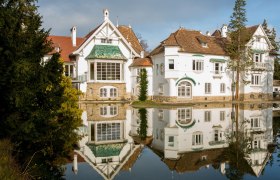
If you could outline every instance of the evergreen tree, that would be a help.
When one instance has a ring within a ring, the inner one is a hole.
[[[144,67],[142,70],[141,68],[140,75],[140,91],[138,99],[141,101],[143,101],[147,100],[147,94],[148,84],[147,75],[147,71]]]
[[[141,140],[145,140],[147,136],[147,111],[145,108],[140,108],[138,111],[138,112],[140,115],[140,126],[139,133],[138,131]]]
[[[63,76],[63,65],[59,58],[60,54],[53,54],[51,60],[42,65],[42,60],[43,56],[51,51],[51,42],[46,41],[50,32],[41,28],[41,16],[37,13],[36,0],[1,0],[0,5],[0,72],[2,76],[0,80],[0,111],[1,115],[0,126],[0,138],[10,138],[15,145],[17,151],[20,151],[18,159],[23,166],[27,166],[24,162],[30,162],[27,169],[33,168],[39,176],[45,177],[46,173],[38,173],[43,169],[50,170],[54,174],[60,174],[54,170],[59,168],[69,155],[77,141],[78,137],[74,131],[81,123],[81,113],[78,107],[77,102],[79,93],[71,87],[71,81]],[[41,165],[35,167],[35,164]]]
[[[230,40],[226,46],[226,50],[229,55],[231,60],[229,62],[228,66],[232,73],[235,73],[235,84],[232,85],[234,86],[235,85],[235,99],[239,101],[239,92],[240,81],[241,79],[244,83],[246,79],[245,73],[252,64],[251,53],[249,52],[251,48],[246,46],[249,40],[250,39],[249,34],[245,26],[246,21],[247,23],[246,15],[246,11],[245,7],[246,5],[246,1],[244,0],[235,0],[235,4],[229,25],[229,36]]]
[[[275,54],[274,65],[274,75],[273,79],[280,80],[280,66],[279,62],[280,60],[277,54],[279,53],[277,53],[279,50],[279,42],[276,41],[276,32],[274,28],[272,28],[272,30],[269,29],[267,23],[266,19],[265,21],[264,19],[262,26],[265,32],[268,37],[269,41],[270,41],[272,46],[273,46],[273,50],[269,53],[274,54]]]

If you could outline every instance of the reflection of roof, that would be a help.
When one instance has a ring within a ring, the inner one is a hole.
[[[145,51],[144,50],[140,43],[139,42],[139,41],[132,29],[133,28],[126,26],[122,25],[117,27],[120,32],[126,40],[130,43],[131,43],[132,48],[133,48],[139,55],[141,51]]]
[[[166,165],[172,170],[174,170],[177,172],[181,173],[185,172],[196,171],[203,166],[210,164],[225,162],[225,160],[221,159],[220,158],[220,157],[223,153],[226,150],[223,148],[219,149],[215,149],[200,151],[191,152],[182,154],[180,159],[178,160],[173,160],[165,159],[163,160]],[[201,159],[204,155],[205,159]]]
[[[151,67],[153,65],[152,60],[148,57],[144,58],[138,58],[134,59],[134,60],[130,66],[131,67]]]
[[[110,45],[95,45],[88,56],[87,55],[86,59],[109,59],[124,60],[126,59],[124,55],[122,53],[118,46]]]
[[[170,34],[170,36],[166,39],[156,48],[151,52],[151,55],[154,55],[163,52],[165,46],[177,46],[180,48],[180,52],[195,53],[207,54],[220,55],[224,55],[226,54],[224,50],[225,38],[216,37],[203,35],[198,31],[193,30],[189,30],[182,28],[181,28],[175,32]],[[207,43],[207,47],[203,47],[200,43]]]
[[[136,148],[138,149],[135,149],[134,153],[131,155],[127,162],[123,165],[122,170],[129,170],[134,165],[137,160],[139,156],[142,151],[142,149],[139,145],[139,147]]]
[[[273,86],[280,86],[280,80],[273,80]]]
[[[219,30],[215,30],[213,34],[211,35],[217,37],[221,37],[221,31]]]
[[[84,40],[84,38],[76,38],[76,46],[75,48],[72,44],[72,40],[70,36],[53,36],[53,35],[48,37],[48,40],[51,40],[53,44],[53,48],[59,48],[61,52],[61,57],[64,62],[70,62],[70,60],[69,56],[76,48],[80,46],[80,45]]]
[[[87,145],[92,151],[96,157],[102,157],[117,156],[119,155],[121,151],[125,144],[123,143],[117,143],[115,144],[107,144],[99,145],[89,144]]]

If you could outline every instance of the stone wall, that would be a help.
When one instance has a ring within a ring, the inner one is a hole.
[[[124,83],[87,83],[87,88],[86,93],[81,96],[80,99],[80,100],[99,101],[115,101],[130,100],[130,93],[127,93],[126,90],[126,84]],[[109,97],[111,98],[105,97],[100,97],[100,88],[104,87],[105,86],[112,86],[116,88],[117,88],[117,97]]]
[[[172,96],[153,96],[153,100],[159,102],[207,102],[224,101],[229,101],[233,98],[230,96],[198,96],[191,98],[193,99],[187,98],[180,98]]]
[[[86,103],[85,108],[87,112],[87,120],[90,121],[99,121],[122,120],[126,120],[126,109],[128,108],[128,104],[87,104]],[[116,116],[108,117],[100,115],[100,108],[106,106],[117,106],[117,114]]]
[[[262,100],[272,100],[273,98],[272,94],[256,93],[250,93],[248,94],[241,94],[240,97],[241,98],[245,101],[249,101]]]
[[[152,99],[157,102],[176,102],[181,103],[179,102],[185,103],[192,102],[216,102],[214,101],[223,102],[223,101],[227,102],[232,100],[232,96],[196,96],[191,98],[193,99],[187,98],[180,98],[172,96],[153,96]],[[244,101],[261,101],[272,100],[273,98],[272,94],[264,94],[256,93],[253,93],[249,94],[240,94],[240,99]]]

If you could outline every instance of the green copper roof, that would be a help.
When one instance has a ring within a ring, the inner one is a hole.
[[[192,127],[196,122],[196,120],[195,120],[190,124],[180,124],[176,119],[175,123],[176,121],[176,125],[184,129],[187,129]]]
[[[264,50],[260,50],[254,49],[253,52],[256,53],[265,53],[269,51]]]
[[[203,57],[205,57],[203,55],[199,54],[195,54],[191,56]]]
[[[218,62],[223,63],[227,60],[223,59],[217,59],[214,58],[210,59],[210,62]]]
[[[121,60],[125,60],[126,58],[122,53],[118,46],[110,45],[95,45],[88,56],[87,55],[86,59],[112,59]]]
[[[124,145],[123,143],[118,143],[114,144],[107,144],[99,145],[89,144],[87,145],[92,151],[96,157],[103,157],[118,156],[120,153]]]
[[[195,80],[187,76],[185,77],[184,77],[180,79],[176,82],[176,87],[178,85],[180,81],[184,80],[188,80],[191,81],[195,86],[196,84]]]

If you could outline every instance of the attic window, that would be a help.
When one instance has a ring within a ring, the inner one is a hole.
[[[256,38],[256,42],[260,42],[261,41],[261,37],[257,36]]]
[[[202,42],[201,45],[202,47],[207,48],[208,47],[206,42]]]
[[[60,51],[60,48],[59,47],[55,47],[55,51],[58,52]]]
[[[208,47],[207,43],[207,39],[204,37],[197,37],[197,39],[203,48],[207,48]]]
[[[101,41],[101,43],[103,43],[106,44],[104,43],[111,44],[112,44],[112,39],[110,39],[102,38]]]

